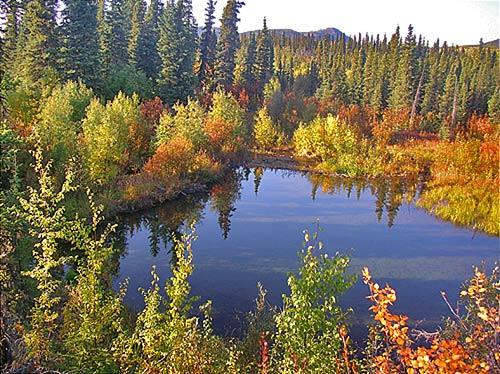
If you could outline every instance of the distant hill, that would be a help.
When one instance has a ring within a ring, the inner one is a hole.
[[[294,30],[290,29],[270,29],[270,31],[273,35],[278,36],[284,35],[287,37],[301,36],[308,35],[312,35],[316,39],[322,39],[326,37],[333,40],[341,38],[343,35],[346,39],[350,38],[339,30],[335,28],[331,27],[332,28],[328,28],[315,31],[303,32],[298,32]],[[242,33],[242,35],[248,35],[252,32],[256,34],[260,31],[256,30]]]
[[[497,39],[495,40],[483,43],[484,46],[490,48],[500,48],[500,39]],[[472,48],[479,47],[479,44],[474,44],[476,45],[469,45],[463,46],[467,48]]]
[[[500,44],[500,39],[498,39],[494,40],[483,44],[487,47],[494,48],[499,48]]]

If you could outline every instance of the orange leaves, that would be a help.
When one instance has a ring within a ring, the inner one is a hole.
[[[175,136],[166,143],[159,146],[156,152],[146,164],[145,163],[144,169],[146,173],[157,179],[166,181],[173,176],[180,176],[180,174],[188,172],[193,155],[193,146],[191,142],[183,137]]]
[[[369,309],[374,312],[374,319],[380,323],[375,327],[376,333],[372,345],[375,349],[370,357],[374,370],[379,373],[396,373],[405,372],[409,374],[425,373],[430,374],[463,373],[485,374],[489,372],[490,365],[479,353],[476,343],[486,339],[483,328],[477,324],[469,336],[465,336],[464,343],[459,342],[462,338],[459,332],[455,332],[452,339],[446,339],[436,335],[432,341],[430,347],[413,347],[413,343],[409,337],[406,322],[409,317],[391,314],[388,307],[396,301],[396,292],[388,285],[384,288],[373,282],[368,269],[364,268],[362,272],[364,281],[369,286],[371,295],[367,297],[375,304]],[[479,319],[488,322],[498,320],[498,309],[483,307],[484,296],[488,288],[488,280],[484,273],[480,272],[476,269],[476,273],[467,290],[463,291],[460,295],[470,297],[476,302]],[[500,333],[499,328],[496,334]]]
[[[268,343],[266,338],[266,334],[262,331],[261,336],[261,337],[259,341],[260,351],[260,363],[258,366],[260,370],[260,374],[267,374],[269,370],[269,365],[270,359],[268,349]]]

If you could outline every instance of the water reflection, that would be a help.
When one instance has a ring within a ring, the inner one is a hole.
[[[319,189],[324,194],[346,193],[348,198],[351,198],[354,191],[356,195],[356,200],[360,200],[362,192],[369,190],[372,195],[376,196],[375,211],[378,221],[382,220],[384,211],[387,212],[387,224],[389,228],[393,226],[400,207],[404,203],[412,203],[421,191],[423,185],[421,177],[415,176],[391,178],[375,178],[370,180],[363,178],[334,178],[320,174],[305,174],[306,178],[311,182],[312,188],[311,196],[314,201]]]
[[[370,180],[326,177],[321,175],[262,169],[235,169],[207,193],[187,196],[142,213],[120,217],[121,239],[125,246],[116,283],[129,276],[130,283],[126,301],[137,308],[141,309],[142,297],[136,289],[149,286],[151,265],[155,265],[163,282],[170,274],[172,242],[187,227],[196,222],[196,235],[200,238],[193,244],[195,271],[191,278],[192,292],[203,300],[211,299],[218,313],[214,318],[215,325],[226,326],[236,310],[243,311],[251,309],[256,295],[256,284],[260,281],[269,291],[269,302],[280,306],[282,293],[287,292],[286,273],[297,269],[302,229],[312,229],[311,223],[319,217],[321,225],[325,230],[321,238],[330,254],[342,249],[352,254],[351,271],[358,273],[361,267],[369,266],[374,277],[381,282],[389,281],[398,292],[399,298],[396,312],[410,315],[414,320],[423,318],[435,324],[448,309],[441,299],[440,291],[445,290],[450,295],[457,295],[461,283],[472,275],[472,265],[478,265],[484,260],[488,266],[499,258],[498,238],[472,232],[441,221],[414,207],[412,203],[421,191],[422,180],[401,178]],[[355,308],[355,321],[365,321],[369,315],[366,299],[367,291],[363,284],[358,284],[342,299],[344,304]]]
[[[148,239],[149,251],[153,258],[157,256],[161,248],[167,249],[168,253],[173,254],[172,247],[175,239],[180,240],[182,232],[185,228],[193,225],[203,219],[203,214],[206,203],[209,201],[209,196],[205,194],[195,194],[182,197],[164,204],[160,207],[154,208],[147,211],[126,215],[119,217],[119,233],[121,238],[118,243],[124,243],[123,250],[126,256],[126,241],[123,237],[133,237],[136,233],[144,231],[148,232]],[[174,258],[172,262],[176,262]]]
[[[211,210],[217,212],[218,216],[218,224],[222,231],[222,235],[224,239],[227,239],[231,228],[231,218],[236,210],[235,204],[241,197],[241,181],[244,179],[248,180],[249,170],[238,170],[226,174],[225,178],[219,183],[212,187],[210,194],[210,202]]]

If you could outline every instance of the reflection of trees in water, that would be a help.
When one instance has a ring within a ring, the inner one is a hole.
[[[264,171],[262,167],[258,167],[253,170],[254,177],[254,190],[256,197],[258,194],[259,189],[262,179],[262,178]]]
[[[236,210],[235,205],[236,201],[241,198],[241,183],[245,176],[245,170],[234,170],[233,172],[227,173],[223,181],[212,187],[210,194],[211,206],[211,211],[214,211],[218,213],[218,223],[223,232],[223,238],[227,239],[229,233],[231,228],[231,218]]]
[[[312,198],[314,200],[319,189],[324,193],[333,194],[342,194],[347,191],[347,197],[351,198],[354,192],[357,200],[359,200],[363,192],[369,190],[372,195],[376,197],[375,206],[375,211],[379,223],[386,211],[388,222],[388,226],[392,228],[400,207],[404,203],[411,203],[420,192],[422,183],[420,178],[416,176],[410,177],[378,178],[374,179],[346,178],[334,177],[311,173],[305,175],[312,185]]]
[[[183,232],[189,227],[202,220],[205,207],[209,199],[211,200],[211,210],[219,213],[218,221],[224,237],[226,239],[230,230],[231,224],[230,220],[236,208],[233,206],[240,197],[241,182],[243,178],[248,179],[249,171],[231,171],[217,184],[213,186],[210,193],[188,195],[165,203],[160,206],[138,213],[119,216],[119,225],[114,237],[116,247],[121,249],[121,256],[126,256],[127,236],[132,237],[137,231],[148,230],[149,249],[151,254],[156,257],[161,249],[165,248],[171,255],[171,263],[176,264],[175,244],[181,241]]]
[[[247,169],[240,169],[229,172],[221,181],[212,187],[209,194],[196,194],[179,198],[147,211],[119,217],[120,224],[114,236],[115,246],[122,249],[121,255],[125,256],[126,240],[127,236],[133,236],[135,232],[145,229],[149,231],[149,248],[152,255],[156,256],[163,247],[171,253],[175,254],[173,248],[175,241],[180,239],[185,228],[190,226],[202,219],[206,204],[210,199],[210,210],[218,213],[218,223],[222,231],[223,238],[227,239],[231,226],[231,218],[236,210],[235,204],[241,197],[242,180],[249,180],[250,173],[253,173],[254,190],[257,195],[265,170],[261,168],[256,168],[251,171]],[[342,195],[346,193],[348,198],[352,197],[359,200],[363,192],[368,191],[376,197],[375,206],[375,212],[380,222],[385,212],[387,216],[389,228],[393,225],[401,205],[405,202],[412,202],[421,190],[422,181],[417,177],[409,178],[386,178],[372,179],[340,178],[310,173],[300,173],[311,183],[312,189],[311,197],[314,200],[318,191],[325,193]],[[280,171],[283,177],[297,174],[298,172]],[[171,262],[175,263],[174,257]]]
[[[197,194],[195,195],[190,195],[168,202],[144,212],[122,216],[120,226],[124,236],[128,233],[131,237],[136,232],[144,228],[149,232],[149,248],[152,255],[157,256],[162,246],[174,255],[173,246],[176,240],[180,240],[183,227],[188,227],[201,220],[204,208],[209,196],[205,194]],[[168,248],[169,242],[173,248]],[[172,256],[172,261],[174,264],[175,260]]]

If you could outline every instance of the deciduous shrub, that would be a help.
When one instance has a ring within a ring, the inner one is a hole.
[[[208,114],[206,130],[211,136],[212,141],[217,138],[216,144],[222,156],[231,159],[237,156],[246,149],[245,145],[247,138],[247,128],[245,122],[245,114],[243,110],[239,105],[237,101],[231,94],[221,91],[217,91],[214,95],[212,108]],[[215,136],[216,125],[220,126],[220,130],[224,137],[220,136]]]
[[[130,168],[129,131],[129,127],[135,124],[140,124],[142,120],[139,105],[139,100],[137,96],[128,97],[120,92],[115,98],[104,106],[96,99],[92,100],[87,110],[87,116],[83,122],[83,141],[85,148],[84,152],[85,158],[85,164],[92,181],[100,185],[104,185],[113,181],[121,170],[126,170]]]
[[[253,133],[255,142],[258,148],[264,150],[268,150],[279,145],[280,141],[284,136],[277,128],[273,122],[267,111],[267,109],[264,105],[257,113],[255,121]]]
[[[371,329],[368,353],[366,359],[368,372],[377,373],[400,373],[404,372],[410,374],[424,373],[433,374],[456,373],[485,374],[499,370],[498,361],[498,340],[500,320],[498,310],[500,303],[500,286],[498,282],[498,268],[494,271],[494,275],[491,280],[476,269],[475,275],[470,282],[468,288],[461,293],[462,297],[469,298],[466,302],[468,315],[465,320],[456,313],[458,327],[451,329],[449,336],[437,334],[431,337],[428,346],[414,346],[406,322],[408,317],[390,313],[389,308],[396,300],[396,292],[388,285],[383,288],[377,283],[372,282],[370,272],[366,267],[363,271],[364,282],[369,286],[371,294],[368,298],[375,304],[369,309],[373,312],[376,323]],[[467,326],[464,321],[468,322]]]
[[[134,331],[131,337],[124,337],[120,350],[122,371],[127,372],[173,373],[227,373],[226,360],[226,350],[220,339],[213,335],[210,325],[209,311],[210,303],[205,304],[202,308],[206,312],[204,321],[188,315],[192,307],[193,298],[189,296],[190,286],[187,278],[193,273],[192,254],[191,244],[194,239],[193,234],[185,234],[180,241],[174,243],[175,256],[176,260],[172,268],[173,275],[166,283],[165,288],[167,299],[160,294],[159,279],[154,268],[152,272],[153,280],[149,289],[143,292],[145,301],[145,309],[139,313]]]
[[[160,145],[157,149],[155,153],[148,162],[144,165],[144,171],[157,181],[162,181],[166,182],[173,177],[181,177],[189,172],[194,154],[194,148],[191,141],[181,136],[174,136],[168,141]]]
[[[159,125],[156,134],[156,146],[166,143],[172,138],[176,136],[182,137],[190,141],[194,148],[195,152],[206,147],[208,140],[207,136],[203,129],[206,114],[203,108],[197,100],[189,99],[187,104],[177,104],[173,106],[174,113],[167,112],[165,111],[161,117]]]
[[[283,295],[283,310],[277,314],[275,318],[277,331],[273,359],[274,363],[279,366],[282,373],[336,373],[349,372],[349,368],[343,358],[343,337],[345,333],[346,314],[337,303],[337,298],[344,293],[353,285],[355,278],[345,274],[349,259],[338,254],[330,258],[326,253],[322,253],[323,245],[317,238],[317,232],[311,235],[305,230],[304,235],[304,248],[300,254],[301,264],[298,275],[290,274],[288,278],[290,289],[290,296]]]

